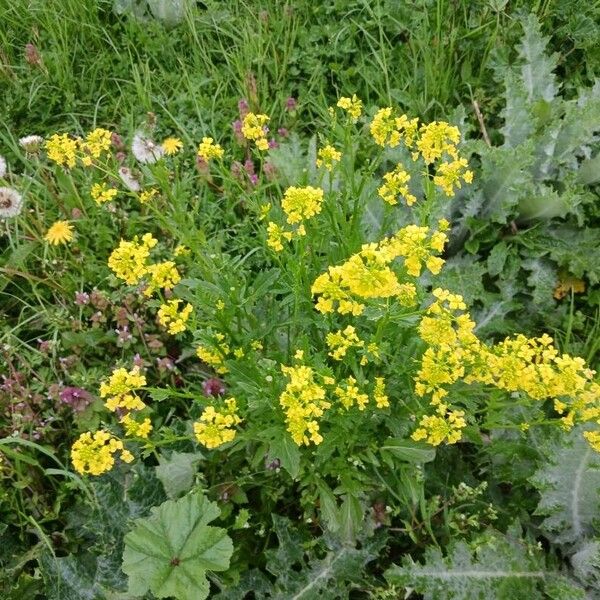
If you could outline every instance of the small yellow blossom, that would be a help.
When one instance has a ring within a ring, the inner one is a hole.
[[[136,366],[128,372],[125,368],[119,368],[115,369],[108,380],[102,382],[100,388],[100,394],[101,398],[106,398],[105,405],[108,410],[115,411],[118,409],[135,410],[142,410],[146,406],[134,392],[138,389],[146,386],[146,379],[144,375],[140,373],[140,369]]]
[[[394,170],[385,174],[383,178],[385,182],[378,190],[379,196],[386,202],[391,205],[397,204],[397,196],[399,195],[403,197],[408,206],[412,206],[416,201],[416,197],[409,192],[408,183],[410,180],[410,176],[406,170],[399,164]]]
[[[165,261],[158,263],[149,265],[147,268],[147,272],[150,276],[150,280],[144,292],[144,296],[150,296],[156,291],[162,289],[171,290],[181,280],[181,276],[178,271],[174,262],[172,261]]]
[[[180,311],[179,306],[182,301],[179,299],[173,299],[164,304],[161,305],[158,312],[158,320],[161,325],[166,328],[169,334],[174,335],[186,331],[186,323],[193,310],[192,304],[187,303]]]
[[[360,411],[364,411],[369,400],[369,398],[367,394],[361,392],[356,384],[356,379],[350,375],[343,384],[337,386],[334,392],[342,404],[347,410],[356,404]]]
[[[362,109],[363,105],[361,100],[354,94],[351,98],[345,97],[340,98],[337,103],[337,107],[344,109],[352,119],[355,123],[358,120],[362,113]]]
[[[292,238],[292,232],[285,230],[274,222],[269,222],[267,226],[267,245],[271,248],[277,252],[281,252],[283,249],[283,245],[282,240],[290,241]]]
[[[335,332],[329,332],[326,337],[326,343],[330,350],[329,355],[335,360],[341,361],[345,357],[348,350],[353,347],[363,347],[364,343],[358,336],[354,327],[349,325],[343,330],[339,330]]]
[[[106,183],[97,183],[92,186],[90,193],[91,196],[99,206],[100,205],[111,201],[118,195],[118,189],[109,187]]]
[[[60,166],[64,166],[72,169],[76,163],[77,141],[69,137],[69,134],[54,134],[45,143],[45,148],[48,158]]]
[[[144,190],[139,194],[138,199],[141,204],[146,204],[153,200],[158,194],[158,190],[155,188],[151,188],[147,190]]]
[[[86,166],[90,166],[91,161],[85,161],[86,158],[93,158],[97,159],[101,157],[103,153],[108,152],[111,146],[111,132],[102,128],[96,128],[88,134],[84,140],[80,141],[80,147],[84,154],[82,160]]]
[[[196,439],[208,449],[216,448],[226,443],[230,442],[235,438],[236,434],[235,426],[239,424],[241,420],[237,413],[238,409],[235,398],[230,398],[224,401],[225,407],[219,410],[215,410],[213,406],[206,407],[201,416],[199,421],[195,422],[193,426]]]
[[[114,455],[119,451],[121,460],[125,462],[130,462],[134,459],[130,452],[124,449],[122,441],[114,437],[108,432],[103,430],[99,430],[93,434],[90,432],[86,432],[80,435],[71,448],[71,460],[76,471],[81,474],[100,475],[111,470],[115,462]]]
[[[240,359],[244,357],[245,356],[245,352],[243,348],[239,347],[241,348],[236,348],[233,350],[233,354],[235,358]]]
[[[377,408],[381,409],[389,407],[389,401],[388,397],[385,392],[385,382],[384,378],[380,377],[375,377],[375,384],[373,394],[375,402],[376,402]]]
[[[267,115],[249,112],[243,119],[241,131],[245,139],[255,142],[256,147],[260,150],[264,151],[268,150],[268,142],[266,138],[268,130],[266,125],[270,119]]]
[[[458,128],[447,123],[434,121],[428,124],[422,125],[419,131],[420,136],[416,143],[417,148],[425,162],[429,164],[442,157],[446,154],[457,161],[458,155],[456,146],[460,140],[460,133]]]
[[[264,203],[266,204],[262,204],[259,208],[260,212],[259,213],[259,221],[261,221],[265,219],[268,215],[272,207],[273,206],[269,203]]]
[[[200,346],[196,349],[196,353],[199,359],[215,369],[216,372],[220,374],[226,374],[228,371],[224,364],[225,359],[230,353],[230,346],[224,342],[225,337],[221,334],[214,334],[216,350],[211,349],[205,346]]]
[[[190,249],[185,246],[180,244],[174,250],[173,255],[176,257],[189,255],[190,253]]]
[[[137,421],[131,417],[130,413],[127,413],[121,418],[120,422],[124,427],[126,436],[131,437],[147,438],[152,430],[152,425],[149,418],[144,418],[142,422]]]
[[[47,242],[53,245],[65,244],[71,241],[74,237],[73,230],[73,226],[68,221],[60,220],[54,223],[47,231],[44,238]]]
[[[251,348],[256,351],[263,350],[263,344],[258,340],[253,340],[250,345],[251,345]]]
[[[433,180],[435,184],[441,188],[447,196],[453,196],[455,192],[454,188],[461,189],[461,179],[467,183],[471,183],[473,178],[473,172],[467,169],[468,164],[466,159],[462,158],[449,162],[443,162],[439,165]]]
[[[166,155],[175,155],[180,151],[183,146],[183,142],[179,138],[175,137],[169,137],[162,141],[162,147]]]
[[[140,280],[148,271],[147,260],[150,254],[150,250],[157,244],[157,240],[149,233],[143,235],[140,242],[137,235],[132,241],[121,240],[118,247],[112,252],[109,258],[108,263],[109,268],[114,272],[117,277],[123,280],[130,285],[137,284]]]
[[[321,212],[324,193],[322,189],[309,186],[300,188],[292,186],[286,189],[282,203],[282,207],[287,216],[287,222],[290,224],[295,224],[312,217]]]
[[[317,154],[316,165],[319,168],[323,167],[327,170],[331,172],[333,169],[334,163],[340,161],[342,155],[340,151],[336,150],[334,146],[328,144],[318,150]]]
[[[215,143],[212,137],[203,137],[202,141],[198,148],[197,155],[207,162],[213,159],[219,159],[223,157],[224,151],[222,147],[219,144]]]
[[[457,410],[445,412],[441,415],[422,416],[418,429],[411,435],[412,439],[416,441],[425,440],[431,445],[436,446],[445,441],[449,444],[453,444],[459,441],[462,436],[462,429],[466,426],[466,422],[464,418],[464,411]]]

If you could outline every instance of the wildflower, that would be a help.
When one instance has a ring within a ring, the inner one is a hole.
[[[214,350],[202,345],[196,349],[196,354],[198,358],[215,369],[217,373],[224,374],[228,372],[228,370],[224,365],[224,360],[230,352],[230,346],[224,342],[224,336],[221,334],[215,334],[217,350]]]
[[[267,245],[271,248],[277,252],[279,252],[283,250],[282,240],[290,241],[292,238],[292,232],[286,231],[280,226],[273,222],[269,222],[267,226],[267,230],[268,236],[267,241]]]
[[[379,196],[386,202],[391,205],[397,204],[397,196],[399,195],[403,197],[408,206],[412,206],[416,201],[416,197],[410,193],[407,183],[410,181],[410,176],[401,165],[399,165],[391,172],[386,173],[384,176],[385,183],[378,190]]]
[[[590,445],[596,452],[600,452],[600,431],[584,431],[583,434],[584,437]]]
[[[79,306],[81,306],[86,305],[90,303],[90,297],[89,293],[76,291],[75,294],[75,304]]]
[[[393,109],[390,107],[378,109],[370,125],[370,131],[373,138],[376,143],[383,147],[387,144],[389,147],[394,148],[400,143],[401,135],[398,129],[396,120],[393,116]]]
[[[216,397],[221,396],[225,394],[226,390],[224,383],[220,379],[212,377],[202,382],[202,387],[203,391],[206,396],[212,397]]]
[[[21,194],[12,188],[4,187],[0,187],[0,218],[11,218],[19,215],[21,212],[23,204],[23,199]]]
[[[146,274],[148,269],[146,263],[150,253],[150,249],[157,245],[157,240],[149,233],[142,235],[142,239],[140,242],[137,235],[132,241],[121,240],[118,247],[112,252],[108,260],[108,266],[115,274],[119,278],[123,280],[130,285],[138,283],[142,277]]]
[[[43,60],[41,55],[38,49],[35,45],[31,43],[27,43],[25,46],[25,59],[27,63],[31,66],[36,67],[43,67]]]
[[[249,104],[247,100],[242,98],[238,102],[238,110],[241,118],[243,118],[248,114],[249,110]]]
[[[129,191],[136,192],[140,191],[141,187],[140,182],[134,177],[132,172],[129,168],[125,167],[120,167],[118,172],[122,182]]]
[[[231,441],[235,438],[236,434],[235,426],[239,424],[241,420],[237,413],[238,408],[235,398],[230,398],[224,401],[225,407],[217,411],[213,406],[207,406],[200,417],[200,420],[194,423],[194,431],[197,441],[209,449],[213,449]]]
[[[166,304],[161,305],[158,312],[158,320],[161,325],[167,329],[168,333],[175,335],[186,330],[186,323],[193,310],[192,304],[187,303],[180,311],[179,305],[182,301],[179,299],[169,300]]]
[[[64,244],[70,242],[73,238],[73,226],[67,221],[56,221],[48,230],[43,238],[51,244],[54,245]]]
[[[303,188],[293,187],[286,188],[282,202],[282,207],[287,216],[287,223],[293,224],[309,218],[321,212],[323,197],[324,193],[322,189],[309,186]]]
[[[0,155],[0,179],[5,177],[5,176],[7,172],[7,163],[4,157]]]
[[[270,119],[267,115],[248,112],[243,118],[241,132],[245,139],[255,142],[256,147],[260,150],[268,150],[268,142],[266,138],[268,131],[266,125]]]
[[[141,164],[153,164],[163,157],[165,151],[162,147],[138,131],[134,136],[131,149],[134,156]]]
[[[323,438],[319,431],[318,420],[331,405],[326,399],[325,389],[316,383],[314,370],[310,367],[301,365],[289,367],[281,365],[282,372],[289,380],[284,390],[280,396],[279,401],[286,414],[287,429],[297,445],[308,445],[312,442],[317,445],[321,443]]]
[[[30,154],[34,154],[38,152],[44,142],[44,140],[41,136],[37,135],[29,135],[23,137],[19,139],[19,144],[26,152]]]
[[[140,373],[140,367],[134,366],[129,372],[124,368],[119,368],[115,369],[108,380],[101,383],[100,390],[100,394],[101,398],[106,398],[105,405],[108,410],[115,411],[118,409],[135,410],[142,410],[145,406],[141,399],[133,392],[146,385],[146,379],[144,375]]]
[[[129,464],[133,459],[133,455],[123,447],[123,442],[114,437],[108,432],[103,430],[99,430],[93,434],[90,432],[86,432],[80,435],[71,448],[71,460],[76,471],[82,474],[100,475],[111,470],[115,464],[114,455],[119,451],[121,460]]]
[[[75,139],[70,138],[68,134],[55,134],[45,142],[45,148],[48,158],[60,166],[64,166],[72,169],[76,163],[76,159],[77,143]]]
[[[356,404],[361,412],[366,408],[369,398],[367,394],[360,392],[359,388],[356,385],[356,379],[351,376],[346,379],[343,386],[339,385],[335,388],[334,392],[342,404],[347,410]]]
[[[209,137],[203,137],[202,141],[199,146],[197,153],[198,157],[202,158],[207,163],[213,159],[219,159],[223,157],[224,151],[222,147],[218,144],[214,143],[213,138]]]
[[[339,330],[336,332],[329,332],[326,337],[326,343],[330,350],[329,355],[335,360],[342,360],[345,356],[348,350],[353,347],[363,347],[364,343],[358,336],[354,327],[350,325],[343,330]]]
[[[296,99],[292,97],[288,97],[285,103],[285,107],[286,111],[291,112],[295,112],[297,108],[297,101]]]
[[[105,129],[101,128],[97,128],[89,133],[84,140],[80,142],[80,146],[84,154],[93,158],[100,158],[104,152],[106,152],[110,149],[112,141],[112,133]]]
[[[173,255],[176,257],[189,255],[191,250],[184,245],[180,244],[174,249]]]
[[[142,191],[139,195],[139,200],[141,204],[146,204],[155,198],[158,194],[158,190],[156,188],[152,188],[147,190]]]
[[[571,293],[576,294],[585,292],[586,286],[583,280],[570,276],[566,276],[559,279],[554,289],[553,297],[557,300],[561,300],[569,294]]]
[[[413,440],[418,441],[425,439],[431,445],[436,446],[445,441],[449,444],[453,444],[459,441],[462,436],[462,429],[466,426],[466,422],[464,418],[464,411],[457,410],[453,411],[446,411],[441,415],[423,416],[419,424],[419,427],[411,436]]]
[[[456,146],[460,140],[460,133],[458,128],[447,123],[434,121],[428,124],[422,125],[419,131],[420,136],[416,143],[417,148],[421,154],[425,162],[429,164],[440,158],[445,154],[456,160],[458,159],[458,155]]]
[[[381,409],[389,407],[389,401],[388,397],[385,392],[385,383],[384,378],[380,377],[375,377],[375,384],[373,394],[375,402],[376,402],[377,408]]]
[[[149,265],[146,272],[150,275],[150,280],[148,286],[144,291],[144,296],[151,296],[156,290],[163,289],[171,290],[182,279],[173,261],[166,261]]]
[[[59,399],[61,403],[70,407],[75,412],[81,413],[93,402],[93,396],[85,390],[77,387],[64,387],[59,394]]]
[[[169,137],[162,141],[162,147],[165,153],[170,156],[178,153],[183,146],[183,142],[179,138],[173,137]]]
[[[318,150],[317,155],[316,165],[319,169],[322,165],[326,169],[331,172],[333,169],[334,162],[339,162],[341,158],[341,152],[337,151],[333,146],[329,144]]]
[[[126,413],[120,420],[120,422],[124,427],[126,436],[131,437],[148,438],[149,434],[152,430],[152,425],[149,418],[144,418],[142,422],[137,421],[131,417],[130,413]]]
[[[466,159],[462,158],[449,162],[443,162],[439,165],[436,173],[433,179],[434,183],[441,188],[447,196],[454,196],[454,187],[461,189],[461,179],[467,183],[471,183],[473,178],[473,172],[467,169],[468,164]]]
[[[353,98],[343,97],[340,98],[337,103],[337,107],[344,109],[355,123],[362,114],[362,102],[355,94],[351,97]]]
[[[92,186],[91,191],[91,196],[95,201],[99,205],[108,202],[112,200],[116,197],[118,193],[117,189],[108,187],[106,183],[97,183]]]

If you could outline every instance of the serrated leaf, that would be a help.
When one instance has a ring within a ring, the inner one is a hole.
[[[466,255],[451,258],[446,261],[442,270],[433,280],[435,283],[435,287],[441,287],[450,291],[461,294],[465,300],[469,305],[482,298],[484,294],[483,281],[483,277],[486,271],[485,265],[478,261],[473,257]]]
[[[516,76],[513,71],[508,70],[505,79],[505,100],[506,104],[502,114],[504,121],[504,125],[500,130],[504,138],[504,145],[508,147],[516,147],[523,143],[534,132],[534,121],[531,112],[527,94],[522,83]]]
[[[221,514],[218,506],[199,494],[192,494],[176,501],[170,500],[152,509],[150,517],[136,520],[133,530],[125,536],[125,546],[122,569],[129,577],[129,592],[136,595],[142,595],[150,591],[159,598],[174,596],[179,600],[202,600],[208,596],[210,587],[206,575],[206,571],[225,571],[229,566],[229,562],[234,547],[225,529],[207,525]]]
[[[509,251],[509,247],[503,240],[492,247],[487,259],[487,269],[490,276],[497,276],[503,271]]]
[[[163,485],[167,496],[171,499],[176,498],[184,492],[189,491],[194,483],[195,477],[197,470],[197,463],[204,457],[199,453],[185,453],[173,452],[168,458],[162,455],[159,458],[159,464],[156,468],[156,475]]]
[[[286,469],[293,479],[297,478],[299,473],[301,454],[299,448],[287,433],[282,434],[277,437],[270,442],[270,446],[269,455],[272,460],[276,458],[280,460],[281,466]]]
[[[600,541],[596,539],[582,545],[578,551],[569,558],[575,575],[582,583],[594,589],[600,589]]]
[[[593,536],[595,531],[594,521],[598,518],[600,506],[600,457],[591,447],[583,437],[583,427],[575,427],[564,439],[563,445],[555,447],[549,452],[548,463],[537,471],[532,481],[540,491],[540,501],[535,512],[546,517],[542,524],[542,528],[551,541],[570,546]]]

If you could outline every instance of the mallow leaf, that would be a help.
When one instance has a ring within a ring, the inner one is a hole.
[[[126,535],[122,569],[129,576],[129,593],[140,597],[150,591],[158,598],[174,597],[180,600],[202,600],[208,596],[210,587],[206,575],[206,571],[223,571],[229,568],[229,562],[234,547],[225,529],[207,525],[220,514],[218,506],[199,494],[191,494],[176,501],[170,500],[152,509],[150,517],[136,520],[134,529]]]

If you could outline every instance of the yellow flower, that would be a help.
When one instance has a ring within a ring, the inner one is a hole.
[[[319,169],[322,165],[326,170],[332,172],[334,163],[340,161],[342,154],[331,145],[327,145],[318,150],[316,162],[316,165]]]
[[[418,123],[418,119],[409,119],[405,114],[395,118],[393,109],[389,107],[378,110],[373,119],[370,126],[370,131],[373,138],[376,143],[384,148],[387,145],[392,148],[396,147],[403,140],[407,147],[412,146],[417,133]]]
[[[179,305],[182,301],[179,299],[169,300],[166,304],[161,305],[158,312],[158,320],[161,325],[167,329],[168,333],[174,335],[186,331],[186,323],[193,310],[192,305],[188,303],[179,311]]]
[[[121,240],[119,245],[111,254],[108,261],[108,265],[118,278],[123,279],[127,284],[132,285],[138,283],[143,276],[148,272],[147,261],[150,254],[150,250],[157,244],[157,240],[149,233],[143,235],[141,243],[136,235],[132,241]]]
[[[70,242],[73,238],[73,226],[67,221],[56,221],[48,230],[43,238],[50,244],[55,245],[64,244]]]
[[[91,166],[91,160],[87,160],[85,159],[100,158],[102,154],[110,149],[112,132],[102,128],[97,128],[90,132],[83,141],[80,141],[80,147],[84,154],[82,160],[85,166]]]
[[[440,158],[445,154],[456,160],[458,157],[456,146],[460,140],[460,133],[458,128],[447,123],[434,121],[428,124],[422,125],[419,131],[420,136],[416,143],[417,148],[421,154],[425,162],[429,164]]]
[[[108,380],[102,382],[100,388],[100,394],[101,398],[106,398],[105,405],[108,410],[115,411],[118,409],[135,410],[142,410],[145,406],[141,399],[133,392],[138,389],[146,385],[146,379],[144,375],[140,373],[140,369],[136,366],[128,372],[125,368],[119,368],[115,369]]]
[[[150,280],[147,287],[144,291],[144,296],[150,296],[157,290],[162,289],[171,290],[182,279],[173,261],[165,261],[160,263],[152,264],[147,267],[147,272],[150,276]]]
[[[271,248],[277,252],[281,252],[283,248],[282,240],[290,241],[292,238],[292,232],[286,231],[280,226],[273,222],[269,222],[267,226],[267,245]]]
[[[120,420],[120,422],[124,427],[126,436],[131,437],[147,438],[152,430],[152,425],[150,419],[146,418],[141,422],[136,421],[131,417],[130,413],[126,413]]]
[[[352,119],[355,123],[362,114],[362,102],[355,94],[350,98],[346,97],[342,97],[338,100],[337,107],[344,109]]]
[[[95,201],[98,205],[108,202],[112,200],[116,197],[118,193],[117,189],[108,187],[107,183],[95,183],[92,187],[90,192],[91,196]]]
[[[54,134],[50,139],[45,142],[45,148],[49,159],[60,166],[71,168],[75,167],[76,161],[77,141],[69,137],[69,134]]]
[[[71,460],[76,471],[82,474],[100,475],[112,469],[115,463],[114,456],[119,451],[121,459],[125,462],[130,462],[134,459],[131,453],[123,448],[123,442],[114,437],[109,433],[103,430],[99,430],[93,434],[90,432],[86,432],[80,435],[73,445],[71,451]]]
[[[383,178],[385,182],[378,190],[379,196],[386,202],[391,205],[397,204],[397,196],[401,194],[408,206],[412,206],[416,201],[416,197],[410,193],[407,183],[410,181],[410,176],[406,170],[399,164],[393,171],[385,174]]]
[[[256,147],[260,150],[265,151],[268,149],[268,142],[266,138],[267,130],[268,132],[266,125],[270,119],[267,115],[248,112],[243,119],[241,131],[245,139],[255,142]]]
[[[178,153],[183,146],[183,142],[179,138],[173,137],[169,137],[162,141],[162,147],[164,151],[167,155],[174,155]]]
[[[220,446],[231,441],[235,438],[236,434],[235,426],[239,424],[241,420],[237,413],[238,408],[235,398],[230,398],[224,401],[225,407],[217,411],[213,406],[206,407],[201,416],[199,421],[195,422],[193,428],[197,440],[207,448],[212,449]]]
[[[305,219],[310,218],[321,212],[324,193],[322,189],[309,186],[301,188],[297,187],[290,187],[286,189],[282,203],[282,207],[287,216],[287,222],[290,224],[298,223]]]
[[[466,426],[466,422],[464,418],[464,411],[457,410],[445,412],[441,416],[437,415],[427,416],[422,417],[418,428],[411,436],[413,440],[418,441],[425,439],[431,445],[436,446],[445,441],[449,444],[453,444],[459,441],[462,436],[462,429]]]
[[[361,412],[364,410],[369,400],[369,398],[367,394],[360,392],[359,388],[356,385],[356,379],[350,375],[342,386],[337,386],[334,392],[342,404],[347,410],[356,404]]]
[[[190,249],[185,246],[180,244],[175,248],[173,253],[175,257],[190,255]]]
[[[335,360],[339,361],[343,359],[350,348],[355,347],[364,347],[364,342],[358,336],[354,327],[350,325],[343,330],[339,330],[335,332],[329,332],[326,337],[326,342],[329,349],[329,355]]]
[[[207,162],[213,159],[219,159],[223,157],[224,151],[222,147],[218,144],[214,143],[213,138],[209,137],[204,137],[198,148],[197,155]]]
[[[142,204],[146,204],[155,198],[158,194],[158,190],[156,188],[152,188],[147,190],[143,190],[139,195],[139,202]]]
[[[473,172],[467,169],[468,164],[466,159],[462,158],[449,162],[443,162],[439,165],[433,180],[435,184],[441,188],[447,196],[454,196],[454,187],[461,189],[461,179],[467,183],[471,183],[473,178]]]
[[[388,397],[385,392],[385,383],[384,378],[380,377],[375,377],[375,384],[373,393],[377,408],[381,409],[389,407],[389,401]]]

